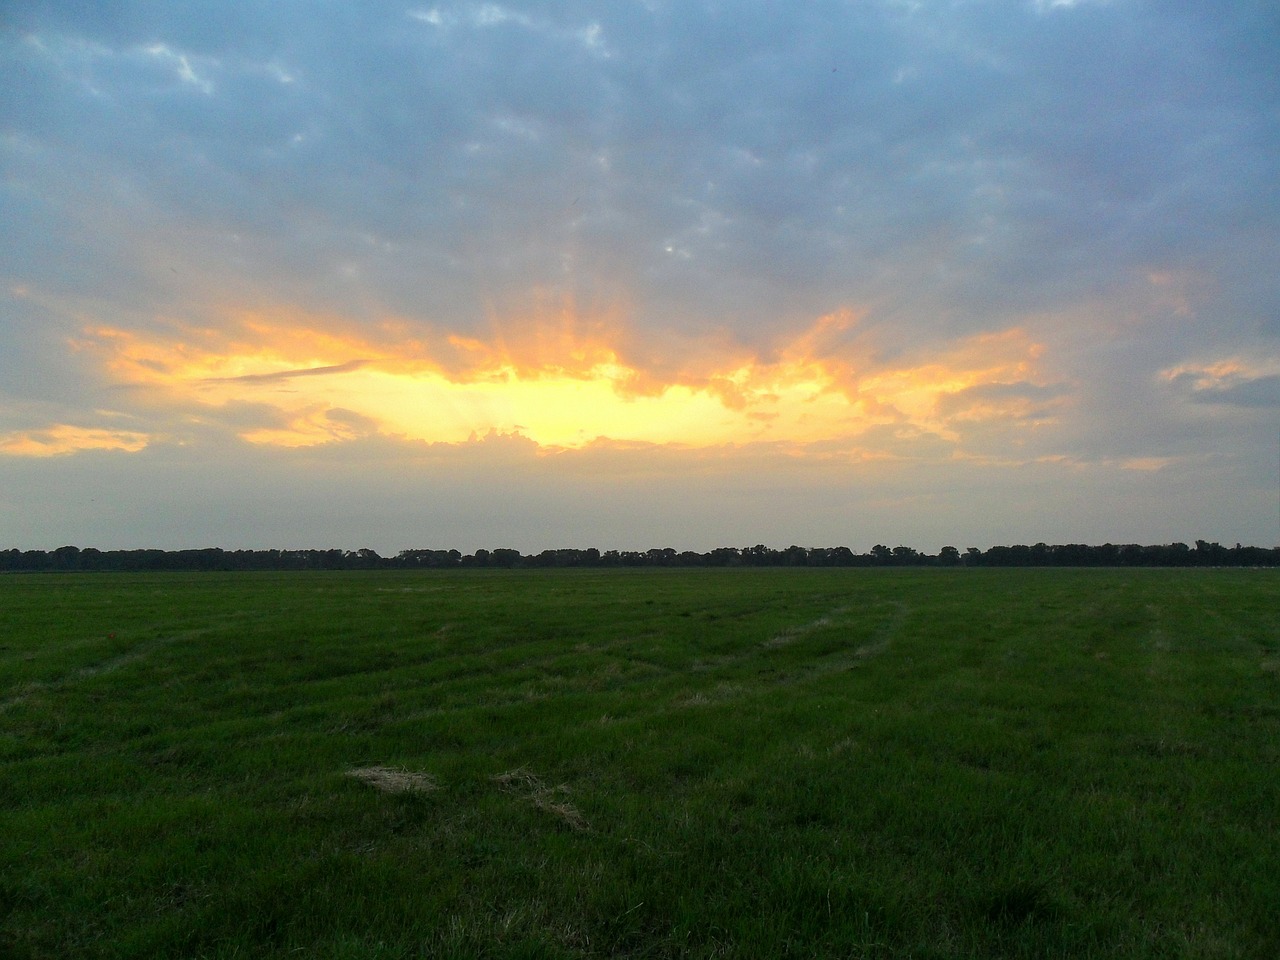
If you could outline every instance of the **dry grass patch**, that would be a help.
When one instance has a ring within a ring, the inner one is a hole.
[[[585,831],[590,829],[589,824],[579,811],[565,797],[570,791],[565,783],[551,788],[535,774],[522,767],[493,776],[493,780],[503,791],[519,795],[538,809],[554,816],[575,831]]]
[[[427,774],[413,772],[406,769],[381,766],[371,766],[348,770],[345,775],[359,780],[381,791],[389,793],[426,793],[438,789],[438,783],[434,778]]]

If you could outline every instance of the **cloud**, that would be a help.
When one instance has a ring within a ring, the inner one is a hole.
[[[148,445],[150,439],[147,434],[133,431],[109,430],[66,424],[55,424],[45,429],[13,432],[0,435],[0,454],[22,457],[47,457],[64,455],[92,450],[112,450],[130,452],[140,451]]]
[[[1242,382],[1229,387],[1198,390],[1194,398],[1201,402],[1229,404],[1234,406],[1264,408],[1280,408],[1280,375],[1269,375]]]
[[[906,353],[879,355],[873,330],[865,332],[866,311],[844,310],[814,319],[808,328],[759,352],[712,341],[641,367],[625,355],[630,323],[624,316],[589,317],[564,303],[559,311],[497,320],[488,339],[425,330],[390,318],[376,326],[290,311],[238,312],[214,329],[172,323],[164,336],[100,325],[84,329],[72,342],[78,352],[99,366],[97,375],[115,404],[156,433],[195,441],[213,421],[251,442],[292,447],[345,441],[373,432],[431,442],[456,442],[474,433],[519,432],[545,447],[582,447],[597,439],[704,447],[753,442],[788,442],[800,456],[813,444],[853,439],[881,425],[894,425],[903,437],[932,434],[961,446],[973,422],[1017,433],[1034,418],[1026,400],[1038,392],[1043,406],[1050,388],[1038,385],[1043,348],[1022,329],[980,334]]]
[[[1138,470],[1130,463],[1092,463],[1031,459],[1011,464],[976,460],[928,461],[846,452],[824,460],[796,459],[786,444],[733,445],[717,450],[600,442],[579,450],[543,451],[526,438],[494,434],[455,444],[426,444],[383,437],[284,450],[240,444],[222,450],[215,469],[204,454],[188,447],[154,446],[134,454],[101,451],[70,458],[0,458],[0,519],[13,546],[71,542],[84,546],[372,547],[386,554],[408,547],[514,547],[528,552],[555,546],[700,549],[757,543],[849,546],[864,552],[877,542],[902,542],[933,551],[946,542],[961,546],[1028,541],[1026,531],[1041,533],[1046,542],[1111,542],[1235,537],[1237,506],[1222,498],[1203,499],[1203,484],[1238,487],[1238,466],[1209,458],[1182,469]]]
[[[1238,357],[1205,364],[1180,365],[1162,372],[1162,376],[1172,386],[1197,403],[1222,405],[1246,408],[1267,408],[1280,407],[1280,360],[1260,358],[1242,358]]]
[[[355,360],[337,364],[265,373],[249,374],[227,377],[212,377],[205,380],[209,383],[230,383],[257,384],[275,383],[303,377],[328,376],[351,372],[360,369],[368,364],[368,360]]]
[[[957,421],[997,419],[1011,419],[1021,421],[1042,421],[1050,419],[1069,392],[1063,384],[1040,385],[1023,381],[1007,383],[989,383],[964,388],[941,396],[937,403],[940,414]]]
[[[669,470],[699,470],[739,449],[785,451],[755,464],[840,463],[833,491],[886,464],[981,464],[1027,472],[1069,463],[1172,483],[1197,450],[1262,463],[1260,412],[1274,407],[1280,308],[1280,78],[1274,68],[1280,30],[1273,3],[1252,0],[1220,8],[1094,0],[984,4],[821,1],[795,9],[770,3],[360,3],[304,11],[285,3],[34,3],[8,10],[0,30],[0,166],[0,416],[13,464],[15,448],[82,451],[39,461],[60,467],[213,449],[297,457],[373,451],[376,442],[466,444],[469,436],[520,436],[547,470],[638,443]],[[1242,466],[1234,501],[1249,504],[1259,481]],[[1240,358],[1240,373],[1215,369],[1219,357]],[[1122,463],[1168,464],[1158,471],[1121,470]]]
[[[647,326],[734,324],[745,335],[851,302],[873,301],[910,282],[934,309],[949,303],[953,322],[977,326],[984,312],[1070,294],[1125,265],[1169,257],[1163,237],[1216,249],[1215,226],[1254,206],[1275,167],[1253,161],[1221,176],[1226,150],[1260,133],[1221,108],[1241,100],[1243,70],[1212,73],[1205,44],[1188,44],[1192,29],[1221,37],[1233,24],[1168,18],[1153,27],[1122,4],[1078,10],[1080,26],[1010,10],[1002,20],[956,6],[818,5],[799,14],[746,3],[729,18],[699,4],[675,8],[609,7],[593,18],[572,7],[536,16],[517,6],[444,4],[416,12],[375,4],[282,28],[280,13],[246,5],[248,44],[238,50],[220,27],[195,27],[180,10],[129,36],[119,28],[81,35],[46,24],[17,45],[34,82],[25,129],[38,151],[61,150],[56,173],[91,164],[101,172],[72,190],[86,200],[71,217],[96,209],[149,237],[177,214],[183,235],[162,254],[178,272],[269,285],[284,297],[356,311],[372,296],[387,310],[475,328],[485,312],[475,293],[507,303],[537,284],[584,294],[624,290]],[[68,102],[78,113],[74,141],[50,122]],[[126,205],[98,186],[104,174],[135,199]],[[1180,226],[1193,211],[1205,240],[1188,239]],[[585,37],[594,37],[613,54],[600,59]],[[1192,52],[1191,60],[1164,56],[1171,47]],[[1101,40],[1115,57],[1090,54]]]

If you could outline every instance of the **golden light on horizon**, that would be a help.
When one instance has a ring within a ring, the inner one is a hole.
[[[598,440],[706,447],[776,440],[799,445],[849,440],[879,425],[956,442],[963,421],[1017,418],[1016,403],[987,399],[948,416],[946,401],[978,385],[1024,383],[1033,378],[1040,348],[1019,328],[965,338],[928,355],[878,363],[854,335],[861,314],[842,311],[821,317],[766,358],[744,348],[695,351],[662,376],[627,361],[618,345],[624,334],[618,321],[584,322],[570,311],[538,318],[487,339],[426,331],[389,320],[370,334],[334,318],[240,312],[223,330],[176,327],[168,337],[103,326],[90,327],[74,346],[93,355],[116,386],[127,387],[151,409],[180,411],[191,420],[224,419],[242,440],[258,445],[304,447],[376,435],[433,443],[459,443],[494,432],[526,437],[545,449],[579,449]],[[148,444],[148,434],[61,426],[37,434],[9,435],[0,450],[20,456],[96,448],[134,451]]]

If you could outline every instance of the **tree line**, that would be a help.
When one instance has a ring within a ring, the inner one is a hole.
[[[225,550],[220,548],[172,550],[151,549],[105,550],[64,546],[51,551],[0,549],[0,572],[322,570],[483,568],[656,567],[1037,567],[1107,567],[1280,566],[1280,547],[1226,546],[1197,539],[1194,544],[1124,545],[1046,544],[958,548],[946,545],[935,556],[906,546],[875,545],[867,553],[856,553],[847,547],[789,547],[779,550],[760,544],[749,547],[720,547],[704,553],[663,548],[635,551],[564,548],[525,554],[510,548],[480,549],[469,555],[454,549],[407,549],[387,558],[366,547],[358,550],[322,549]]]

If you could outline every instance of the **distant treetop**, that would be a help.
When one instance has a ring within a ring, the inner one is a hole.
[[[986,550],[945,546],[934,556],[909,547],[878,544],[859,555],[847,547],[802,547],[793,545],[781,550],[759,544],[748,547],[720,547],[704,553],[663,548],[634,551],[562,548],[525,555],[511,548],[480,549],[465,555],[455,549],[407,549],[387,558],[373,550],[311,549],[230,550],[211,548],[168,551],[157,549],[109,550],[63,546],[51,551],[11,549],[0,551],[0,572],[312,570],[480,568],[657,567],[1034,567],[1105,567],[1280,566],[1280,547],[1225,546],[1197,539],[1195,545],[1081,544],[992,546]]]

